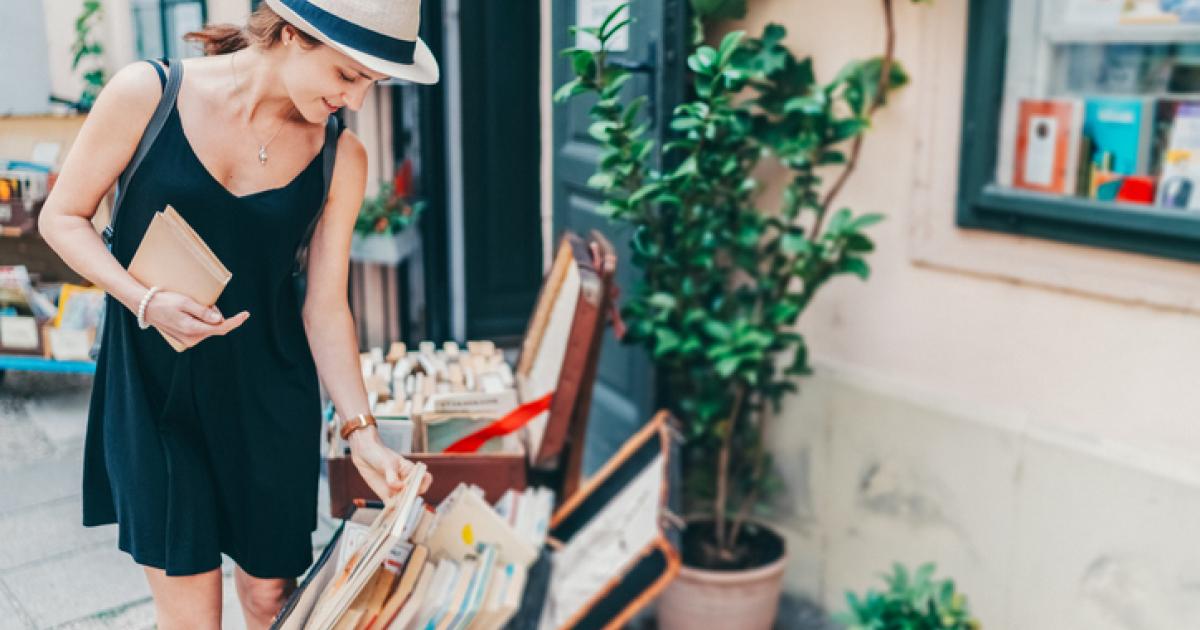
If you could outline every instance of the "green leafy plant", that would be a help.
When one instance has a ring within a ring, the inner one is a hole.
[[[72,44],[72,70],[84,69],[83,76],[84,86],[83,91],[75,107],[85,112],[90,110],[106,81],[106,75],[103,64],[103,47],[100,41],[93,36],[93,31],[102,19],[102,6],[100,0],[82,0],[82,11],[75,21],[75,39]]]
[[[684,419],[688,438],[685,456],[685,508],[691,513],[709,513],[714,520],[713,539],[687,561],[711,568],[739,568],[749,563],[746,546],[738,543],[743,523],[779,485],[764,442],[769,418],[778,412],[782,395],[796,390],[794,378],[810,373],[807,345],[794,326],[819,289],[837,275],[870,276],[866,257],[875,246],[864,230],[884,218],[879,214],[856,214],[834,202],[854,168],[873,115],[891,92],[907,83],[907,75],[893,57],[892,2],[884,0],[887,38],[885,55],[848,63],[830,82],[818,82],[811,59],[797,59],[783,43],[785,28],[772,24],[758,38],[732,31],[715,47],[697,44],[687,60],[693,78],[691,99],[675,108],[670,119],[671,137],[659,150],[640,114],[646,97],[626,98],[630,72],[609,62],[608,41],[629,24],[620,5],[598,26],[571,28],[594,36],[598,49],[566,48],[575,77],[555,91],[558,103],[586,95],[592,97],[589,133],[602,147],[597,171],[587,183],[603,194],[602,212],[632,227],[633,262],[644,273],[621,311],[629,323],[629,339],[648,349],[666,384],[671,407]],[[755,170],[767,158],[791,171],[774,209],[764,209]]]
[[[412,189],[412,162],[405,161],[391,182],[382,182],[376,195],[364,199],[354,228],[356,232],[365,235],[385,235],[398,234],[416,222],[425,205],[423,201],[411,201]]]
[[[898,562],[893,568],[893,574],[881,576],[887,585],[887,590],[881,593],[870,589],[864,598],[847,591],[848,611],[835,615],[835,619],[852,630],[979,630],[981,624],[970,616],[965,596],[956,592],[954,583],[948,579],[939,581],[933,579],[934,564],[926,564],[911,572]]]

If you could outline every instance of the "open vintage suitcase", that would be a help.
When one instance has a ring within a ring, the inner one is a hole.
[[[524,489],[531,473],[556,492],[560,500],[571,495],[578,486],[592,391],[603,331],[611,304],[616,258],[612,245],[600,233],[593,231],[587,240],[569,231],[562,237],[554,262],[544,281],[526,331],[515,370],[521,384],[520,402],[550,394],[548,414],[530,424],[540,436],[532,452],[476,453],[407,453],[408,458],[425,463],[434,480],[425,497],[436,504],[462,481],[483,487],[488,501],[496,501],[507,488]],[[343,447],[332,448],[327,460],[331,515],[345,519],[357,504],[379,499],[362,478]]]
[[[681,560],[678,550],[680,521],[670,510],[679,500],[679,434],[669,413],[661,411],[623,446],[614,456],[553,514],[547,543],[530,569],[518,612],[505,627],[509,630],[592,629],[620,628],[658,595],[679,571]],[[344,523],[276,617],[272,630],[303,630],[322,590],[335,578],[339,569],[335,562],[341,542]],[[380,509],[368,507],[355,510],[350,519],[365,524],[372,522]]]

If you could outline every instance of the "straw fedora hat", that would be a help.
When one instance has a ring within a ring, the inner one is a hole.
[[[420,17],[420,0],[263,0],[283,19],[328,45],[344,53],[370,69],[397,78],[417,83],[428,84],[436,83],[439,78],[438,64],[428,47],[418,36]]]

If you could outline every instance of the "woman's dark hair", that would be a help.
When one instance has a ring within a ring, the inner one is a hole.
[[[276,13],[264,2],[251,14],[245,26],[241,27],[231,24],[208,24],[201,30],[187,33],[182,37],[186,41],[201,43],[205,55],[213,55],[229,53],[255,45],[265,48],[270,48],[280,42],[283,27],[292,25]],[[319,40],[293,26],[293,28],[302,42],[309,47],[322,44]]]

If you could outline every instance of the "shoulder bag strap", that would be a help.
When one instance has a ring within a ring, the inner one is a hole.
[[[295,256],[295,273],[302,273],[307,266],[308,248],[317,224],[323,212],[328,196],[336,157],[337,145],[340,134],[340,122],[336,116],[331,115],[327,118],[325,141],[322,151],[323,179],[323,185],[320,206],[310,222],[300,243]]]
[[[109,221],[102,234],[105,243],[111,245],[116,218],[125,195],[125,191],[135,172],[158,136],[177,98],[182,78],[182,64],[178,60],[164,59],[168,66],[168,73],[162,96],[139,142],[132,158],[118,179],[115,199]]]

